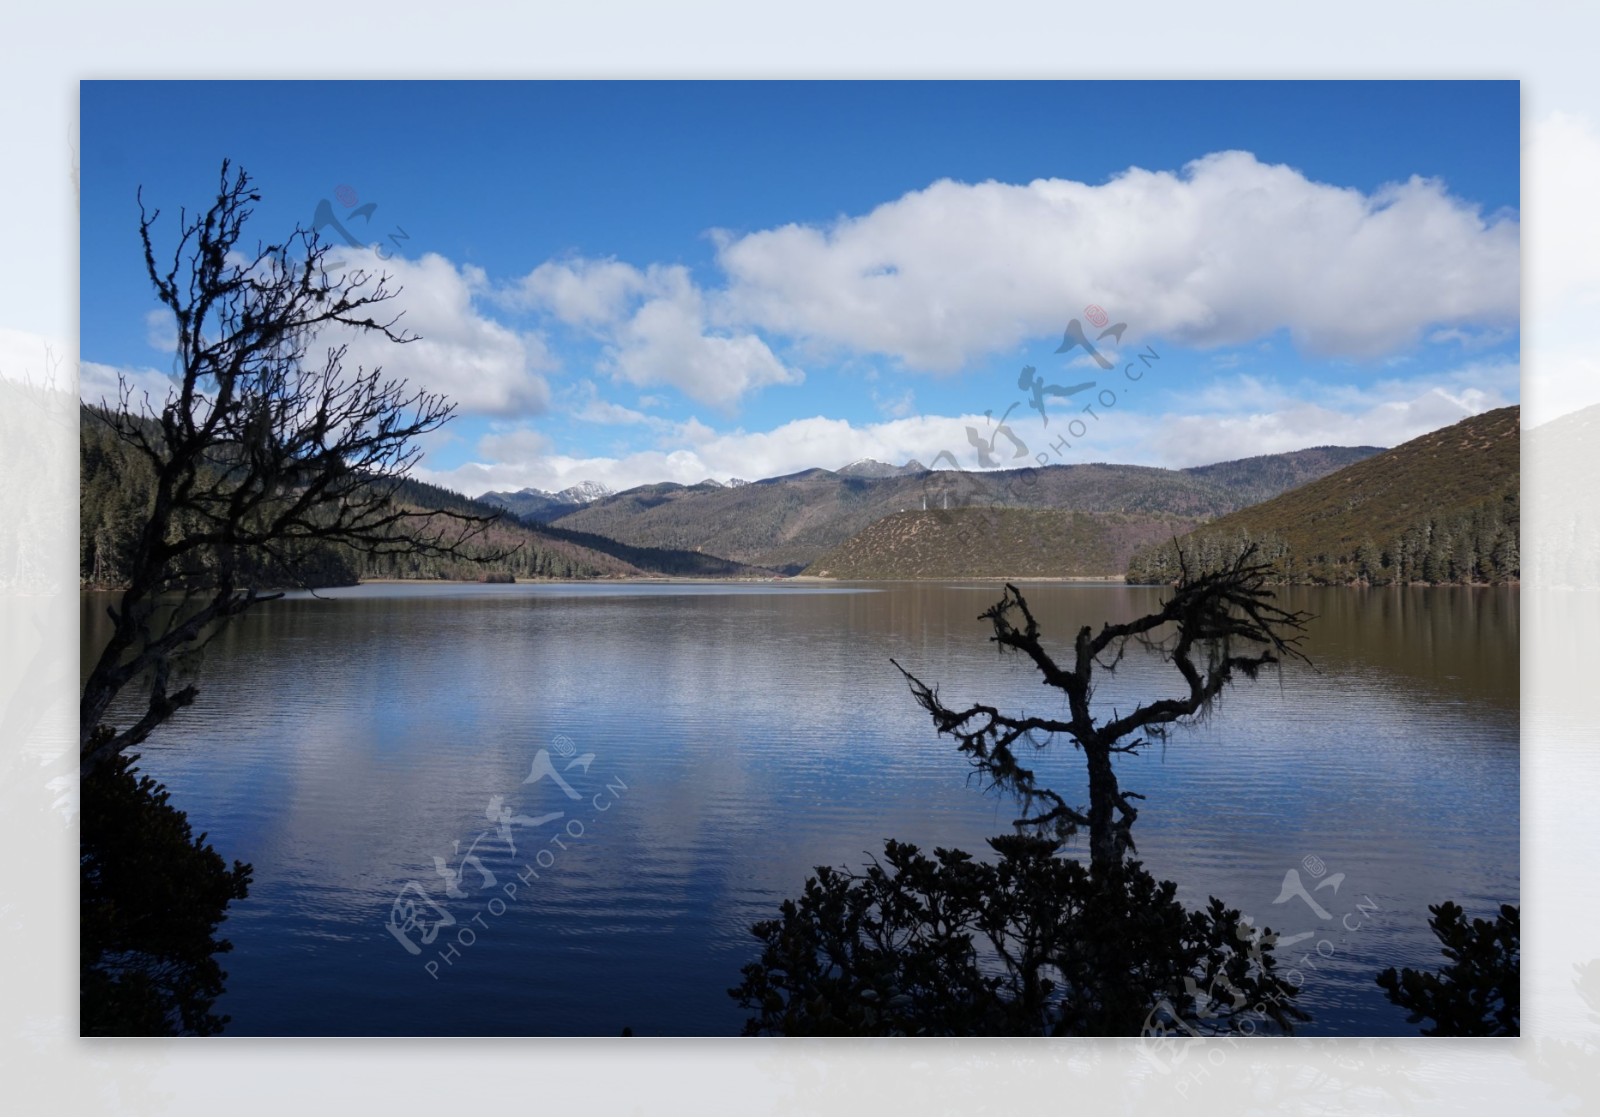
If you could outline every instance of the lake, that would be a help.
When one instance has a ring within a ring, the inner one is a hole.
[[[968,766],[914,703],[891,655],[958,705],[976,701],[1052,715],[1062,706],[1022,660],[998,657],[977,614],[1000,597],[998,584],[581,584],[373,584],[274,601],[237,621],[205,653],[199,702],[142,748],[143,763],[222,855],[254,863],[254,884],[226,921],[228,989],[217,1005],[234,1035],[696,1035],[737,1034],[746,1015],[726,993],[758,951],[749,924],[775,915],[817,863],[861,867],[889,838],[987,852],[983,839],[1006,831],[1016,806],[968,781]],[[1316,613],[1304,648],[1313,661],[1236,684],[1205,723],[1118,763],[1122,786],[1146,796],[1134,833],[1142,860],[1192,907],[1212,894],[1298,941],[1277,954],[1301,972],[1307,1034],[1414,1034],[1372,979],[1387,965],[1439,966],[1426,906],[1450,898],[1478,917],[1519,899],[1519,639],[1515,588],[1285,589],[1284,605]],[[1064,645],[1080,625],[1130,619],[1157,608],[1160,590],[1116,584],[1021,584],[1046,636]],[[1134,653],[1096,689],[1097,710],[1176,692],[1172,668]],[[1036,768],[1075,804],[1086,799],[1081,759],[1064,742],[1039,755]],[[102,596],[84,595],[84,655],[103,639]]]

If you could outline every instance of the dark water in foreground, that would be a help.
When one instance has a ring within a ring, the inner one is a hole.
[[[771,915],[817,863],[860,865],[889,838],[978,850],[1014,816],[1013,806],[966,782],[967,767],[915,705],[889,656],[934,683],[952,705],[976,700],[1052,713],[1060,708],[1021,661],[998,659],[976,614],[1000,596],[995,585],[849,584],[843,586],[573,584],[497,586],[375,585],[269,604],[236,624],[207,653],[199,703],[143,749],[144,763],[222,854],[254,863],[256,883],[225,924],[231,1034],[665,1034],[736,1034],[745,1016],[725,992],[756,953],[748,925]],[[1319,613],[1306,646],[1317,671],[1295,666],[1235,688],[1208,723],[1121,765],[1122,785],[1147,796],[1135,833],[1143,860],[1193,905],[1211,894],[1302,941],[1278,953],[1302,968],[1308,1034],[1406,1034],[1413,1031],[1371,980],[1386,965],[1438,966],[1426,905],[1453,898],[1477,916],[1518,897],[1518,603],[1514,589],[1289,590],[1286,604]],[[1148,612],[1158,591],[1107,585],[1025,585],[1046,635]],[[1132,656],[1097,692],[1097,703],[1122,708],[1171,689],[1172,671]],[[1064,746],[1037,765],[1063,789],[1080,787],[1082,768]],[[86,595],[85,652],[102,627]],[[1291,870],[1316,908],[1284,886]]]

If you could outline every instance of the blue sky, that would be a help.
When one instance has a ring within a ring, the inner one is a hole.
[[[865,457],[982,466],[975,439],[993,462],[1118,461],[1186,465],[1328,443],[1389,445],[1519,397],[1519,90],[1516,82],[1302,83],[363,83],[84,82],[81,87],[81,350],[84,395],[95,397],[121,372],[159,391],[170,363],[170,330],[153,301],[138,247],[136,190],[171,217],[208,201],[223,157],[250,170],[263,197],[250,228],[266,240],[311,219],[323,199],[362,248],[339,248],[344,260],[382,264],[405,289],[396,303],[424,342],[401,349],[361,341],[351,353],[451,395],[460,415],[428,444],[422,474],[463,491],[765,476]],[[1126,329],[1099,344],[1110,370],[1081,350],[1055,352],[1073,318],[1094,338],[1093,305]],[[1043,386],[1095,385],[1033,408],[1018,378],[1026,365]],[[1015,439],[998,438],[986,411],[1002,416]]]

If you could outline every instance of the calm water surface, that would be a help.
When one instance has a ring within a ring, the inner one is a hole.
[[[1062,707],[1020,660],[998,658],[977,615],[1000,596],[996,585],[860,583],[835,586],[589,583],[498,586],[378,584],[270,603],[236,623],[207,652],[199,703],[143,749],[144,764],[224,856],[254,863],[250,896],[229,910],[226,1011],[234,1034],[706,1034],[736,1034],[745,1015],[725,993],[757,951],[748,925],[773,915],[818,863],[859,866],[889,838],[978,850],[1015,815],[1014,806],[967,781],[967,766],[914,703],[889,656],[940,687],[951,706],[977,700],[1049,714]],[[1124,787],[1147,796],[1135,832],[1141,858],[1193,905],[1213,894],[1300,941],[1278,955],[1302,970],[1308,1034],[1410,1034],[1372,979],[1386,965],[1438,966],[1426,905],[1453,898],[1477,916],[1518,898],[1518,597],[1513,589],[1288,590],[1286,604],[1318,613],[1305,647],[1314,662],[1236,686],[1208,722],[1119,765]],[[1132,618],[1157,607],[1158,590],[1117,585],[1024,584],[1045,633],[1067,640],[1080,624]],[[1133,655],[1095,694],[1105,710],[1173,691],[1171,669]],[[1038,759],[1059,790],[1082,788],[1082,766],[1065,745]],[[85,596],[85,654],[103,637],[97,599]],[[1316,908],[1284,885],[1292,870]],[[541,749],[555,775],[534,778]]]

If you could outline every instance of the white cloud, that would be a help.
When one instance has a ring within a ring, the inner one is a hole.
[[[908,388],[897,394],[886,397],[882,396],[874,389],[870,389],[870,396],[877,410],[882,414],[891,418],[903,418],[913,415],[916,409],[914,390]]]
[[[1514,331],[1509,328],[1469,330],[1456,327],[1434,330],[1426,338],[1431,343],[1439,344],[1453,342],[1466,351],[1478,351],[1505,343],[1512,338]]]
[[[149,311],[145,314],[146,340],[151,348],[164,353],[175,353],[177,348],[177,329],[173,313],[163,306]]]
[[[663,480],[692,484],[710,477],[725,481],[733,477],[752,479],[783,475],[818,466],[835,469],[855,460],[868,457],[897,464],[918,456],[926,464],[940,449],[967,450],[966,425],[986,426],[984,417],[912,417],[858,427],[845,420],[818,416],[790,421],[768,431],[717,433],[694,418],[673,427],[670,444],[658,448],[642,449],[622,457],[580,457],[546,453],[470,464],[444,471],[419,471],[426,479],[474,495],[490,489],[518,489],[529,486],[554,491],[591,479],[620,490]]]
[[[1326,445],[1391,447],[1475,414],[1516,403],[1519,377],[1516,362],[1485,362],[1429,377],[1385,381],[1365,388],[1352,385],[1309,389],[1248,377],[1217,382],[1184,400],[1197,412],[1160,416],[1149,423],[1135,440],[1118,444],[1130,459],[1174,468]]]
[[[1160,466],[1182,467],[1327,445],[1391,447],[1501,404],[1473,388],[1457,396],[1435,388],[1413,400],[1384,402],[1354,415],[1314,403],[1292,403],[1278,410],[1229,415],[1169,416],[1156,422],[1159,438],[1150,440]]]
[[[748,331],[714,329],[709,321],[706,296],[681,265],[652,266],[644,271],[616,260],[575,260],[544,263],[499,297],[512,304],[542,308],[567,325],[584,328],[605,342],[601,368],[615,379],[641,387],[672,385],[694,400],[727,409],[751,391],[773,384],[801,384],[805,374],[781,361],[762,338]]]
[[[630,301],[651,284],[647,276],[637,268],[613,259],[595,260],[579,258],[560,262],[552,261],[540,265],[501,296],[501,300],[517,306],[537,306],[548,310],[567,325],[597,327],[613,325],[623,317]]]
[[[412,261],[396,255],[381,259],[375,251],[340,248],[341,269],[351,276],[363,270],[370,275],[366,293],[374,291],[378,275],[387,275],[386,288],[394,297],[369,309],[376,322],[398,319],[393,327],[417,338],[405,344],[395,344],[374,331],[359,331],[339,326],[324,330],[308,349],[307,363],[319,364],[328,347],[346,343],[345,369],[381,367],[387,376],[405,380],[409,387],[443,393],[464,414],[514,417],[540,414],[549,407],[549,388],[543,374],[559,366],[541,334],[515,331],[484,315],[474,301],[487,285],[482,272],[469,266],[460,267],[434,253]],[[114,391],[116,369],[86,362],[82,373],[85,399]],[[152,369],[127,370],[156,403],[164,399],[168,377]],[[171,352],[175,347],[160,328],[171,317],[154,310],[145,318],[150,345]]]
[[[79,364],[79,397],[84,403],[117,407],[121,401],[119,375],[126,380],[132,390],[131,401],[135,411],[160,412],[176,382],[169,374],[150,368],[123,368],[95,362],[85,361]]]
[[[720,236],[719,260],[729,276],[724,312],[730,320],[850,350],[895,356],[911,368],[951,372],[985,354],[1056,331],[1092,300],[1140,334],[1198,346],[1241,344],[1286,327],[1301,348],[1318,355],[1377,357],[1412,343],[1430,325],[1514,322],[1519,308],[1519,228],[1514,216],[1487,219],[1436,181],[1416,178],[1370,195],[1310,181],[1291,167],[1263,164],[1246,152],[1220,152],[1192,162],[1180,173],[1131,169],[1098,186],[1064,180],[1039,180],[1026,184],[941,182],[825,228],[791,225],[738,237]]]
[[[346,365],[382,366],[387,374],[406,378],[410,385],[444,393],[463,413],[509,417],[542,413],[549,405],[549,387],[543,375],[559,365],[541,335],[514,331],[479,312],[473,297],[484,289],[483,273],[471,267],[458,267],[444,257],[429,253],[414,261],[395,255],[380,260],[372,250],[340,250],[348,269],[363,268],[390,276],[389,289],[400,293],[392,300],[373,309],[380,322],[403,313],[397,325],[420,339],[400,346],[372,332],[327,331],[322,343],[350,342]]]
[[[552,444],[548,436],[533,428],[519,427],[508,430],[491,432],[479,437],[477,448],[479,454],[493,460],[520,462],[534,460],[549,451]]]
[[[703,295],[689,280],[686,270],[675,267],[661,271],[656,295],[646,300],[614,334],[609,366],[616,377],[641,387],[671,384],[695,400],[727,408],[751,390],[774,384],[798,384],[804,380],[803,373],[784,364],[762,339],[751,333],[708,333]]]
[[[596,398],[595,397],[572,412],[572,417],[580,421],[608,425],[632,425],[662,422],[658,417],[654,417],[642,412]]]
[[[470,309],[474,290],[509,308],[535,311],[600,343],[597,372],[643,390],[665,386],[725,411],[762,387],[804,382],[791,357],[887,356],[915,369],[948,373],[1022,342],[1058,332],[1089,301],[1100,303],[1142,336],[1202,347],[1247,344],[1284,329],[1307,354],[1374,359],[1390,357],[1428,335],[1470,346],[1490,344],[1517,324],[1520,226],[1514,214],[1485,216],[1438,181],[1415,178],[1368,193],[1311,181],[1292,167],[1264,164],[1245,151],[1208,154],[1175,172],[1130,168],[1099,186],[1055,178],[1022,184],[940,182],[827,226],[790,224],[741,236],[715,232],[721,281],[702,287],[684,266],[577,257],[544,262],[514,283],[490,291],[481,274],[432,256],[396,267],[397,279],[423,287],[425,297],[407,324],[438,339],[444,352],[417,352],[418,361],[470,412],[524,415],[543,406],[543,381],[527,374],[554,366],[533,336],[519,336]],[[614,410],[610,422],[639,422]]]

